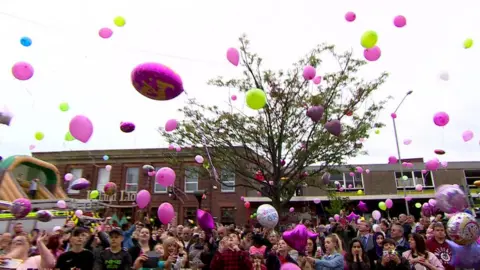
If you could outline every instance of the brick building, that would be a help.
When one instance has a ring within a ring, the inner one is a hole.
[[[118,188],[117,194],[113,198],[102,195],[100,199],[108,205],[114,205],[117,213],[131,216],[137,209],[132,207],[137,190],[148,189],[152,195],[150,214],[155,216],[158,205],[164,202],[170,202],[176,210],[178,223],[186,223],[188,219],[195,220],[195,211],[198,205],[194,191],[207,191],[207,197],[202,202],[202,207],[210,210],[218,222],[227,223],[245,224],[251,214],[259,205],[270,202],[268,198],[258,196],[256,191],[237,187],[233,188],[221,187],[215,184],[208,175],[200,173],[201,170],[194,160],[194,153],[187,150],[177,152],[165,149],[134,149],[132,150],[109,150],[54,152],[34,153],[34,157],[53,163],[64,174],[70,172],[78,178],[83,177],[91,181],[91,190],[103,190],[103,186],[109,181],[116,183]],[[447,167],[434,172],[420,173],[424,166],[423,159],[406,160],[415,166],[410,169],[403,168],[403,175],[407,176],[409,180],[401,180],[402,176],[399,165],[375,164],[340,166],[335,169],[339,172],[331,175],[331,181],[338,181],[346,189],[338,195],[350,198],[353,207],[361,200],[368,204],[369,210],[377,209],[378,202],[391,198],[394,202],[394,206],[389,213],[394,215],[405,211],[404,188],[407,195],[413,198],[409,205],[410,212],[417,215],[420,211],[414,206],[416,202],[422,203],[433,197],[435,187],[445,184],[458,184],[469,194],[473,205],[478,198],[479,191],[472,183],[480,178],[480,162],[450,162]],[[303,218],[314,219],[326,215],[324,210],[329,204],[326,191],[313,187],[301,187],[289,202],[297,211],[280,213],[282,222],[295,222]],[[168,166],[174,169],[177,174],[176,187],[187,194],[183,202],[174,196],[169,196],[168,190],[156,184],[153,178],[149,177],[141,168],[146,164],[158,168]],[[70,198],[88,199],[88,191],[73,191],[64,186]],[[221,177],[230,183],[240,183],[241,178],[230,173],[219,171]],[[361,166],[364,170],[368,169],[369,173],[350,175],[350,171],[357,166]],[[251,203],[251,209],[245,209],[241,200],[241,196]],[[111,164],[112,170],[108,173],[104,167]],[[416,184],[423,187],[422,191],[415,191]],[[321,199],[321,204],[314,204],[314,199]],[[168,163],[173,159],[177,160],[174,166]],[[104,160],[104,156],[108,156],[108,160]]]

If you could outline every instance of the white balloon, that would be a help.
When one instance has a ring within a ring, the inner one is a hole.
[[[449,79],[449,74],[446,72],[441,72],[439,76],[441,80],[448,81]]]
[[[272,205],[266,204],[262,204],[257,210],[257,219],[258,221],[263,227],[268,228],[273,228],[278,224],[279,218],[278,212],[276,210]]]

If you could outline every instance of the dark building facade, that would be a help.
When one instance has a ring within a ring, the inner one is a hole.
[[[106,150],[51,152],[33,153],[35,157],[56,165],[61,174],[72,173],[76,179],[82,177],[90,180],[92,187],[88,190],[76,191],[68,189],[68,181],[63,184],[70,198],[85,200],[89,198],[89,190],[102,190],[107,182],[114,182],[117,186],[117,193],[112,196],[101,195],[100,200],[108,211],[133,217],[141,211],[133,206],[137,192],[143,189],[150,191],[152,198],[148,211],[150,215],[155,216],[158,206],[165,201],[173,205],[177,215],[174,223],[185,224],[190,220],[195,220],[195,211],[199,207],[195,194],[206,190],[206,197],[202,201],[202,208],[209,210],[218,222],[225,223],[245,224],[258,206],[270,202],[268,198],[259,196],[258,192],[240,187],[231,188],[219,185],[194,160],[195,152],[185,149],[180,152],[165,149],[133,149],[131,150]],[[417,215],[420,211],[414,206],[416,202],[424,202],[432,198],[436,187],[445,184],[457,184],[470,194],[471,203],[475,205],[480,190],[472,184],[480,178],[480,162],[450,162],[447,167],[432,172],[422,173],[425,164],[422,159],[403,160],[412,163],[414,168],[405,168],[401,171],[399,165],[379,164],[362,164],[336,167],[337,173],[331,175],[331,180],[344,187],[343,192],[336,192],[339,196],[348,197],[354,206],[361,200],[367,203],[370,210],[377,209],[378,202],[390,199],[394,200],[394,208],[391,209],[390,214],[405,212],[405,194],[413,199],[409,203],[410,212]],[[315,219],[327,215],[324,208],[329,206],[329,198],[325,190],[313,187],[301,187],[289,203],[296,211],[280,213],[282,222],[297,222],[301,219]],[[171,190],[156,184],[154,177],[150,177],[142,168],[145,164],[157,168],[170,167],[176,171],[175,194],[171,194]],[[220,171],[221,178],[230,184],[239,184],[243,180],[238,175]],[[352,173],[352,168],[363,167],[364,174]],[[249,210],[245,208],[241,196],[252,205]],[[107,172],[106,165],[112,166],[111,170]],[[421,191],[415,189],[419,185],[423,187]],[[318,199],[323,203],[317,204],[313,202]],[[408,179],[402,180],[402,173]]]

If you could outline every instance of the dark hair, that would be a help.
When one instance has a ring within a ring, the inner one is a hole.
[[[357,238],[353,238],[349,245],[349,248],[345,256],[346,261],[348,266],[349,266],[349,269],[353,269],[352,265],[354,261],[354,256],[352,252],[353,246],[355,243],[359,243],[360,246],[362,251],[362,259],[365,264],[367,264],[367,268],[370,268],[369,262],[370,262],[369,258],[367,257],[367,253],[366,253],[361,241]]]
[[[307,239],[307,243],[308,245],[308,240],[311,240],[313,244],[312,257],[315,257],[315,252],[316,254],[317,248],[318,248],[315,240],[311,238],[309,238]]]
[[[382,249],[385,245],[386,244],[390,244],[396,247],[397,246],[397,242],[392,239],[388,238],[384,238],[383,242],[382,243]]]
[[[78,236],[84,233],[88,233],[88,230],[82,227],[76,227],[72,232],[72,236]]]
[[[382,242],[385,238],[385,236],[384,234],[380,232],[376,232],[373,237],[373,242],[376,254],[379,257],[381,257],[383,252],[383,244],[379,245],[376,240],[377,240],[378,236],[382,236]]]
[[[425,255],[425,258],[428,259],[428,252],[426,248],[426,244],[425,240],[422,235],[415,233],[413,233],[409,235],[409,239],[412,238],[415,242],[415,250],[417,254]]]
[[[434,229],[439,227],[445,229],[445,227],[443,223],[441,222],[437,222],[433,223],[432,227],[433,231]]]

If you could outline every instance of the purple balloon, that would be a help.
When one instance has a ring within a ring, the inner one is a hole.
[[[349,222],[350,222],[359,218],[359,215],[357,215],[353,212],[352,212],[346,217]]]
[[[314,242],[318,236],[318,233],[313,232],[309,230],[307,230],[308,236],[308,238],[313,240]]]
[[[441,185],[437,190],[435,194],[436,208],[446,213],[452,213],[461,212],[468,207],[468,202],[465,194],[458,186],[454,185]]]
[[[323,115],[324,111],[324,110],[323,106],[311,106],[307,111],[307,115],[312,121],[316,122],[320,121]]]
[[[82,190],[90,186],[90,182],[84,178],[80,178],[76,180],[71,184],[70,189],[75,190]]]
[[[120,127],[121,131],[125,133],[129,133],[134,131],[135,129],[135,124],[131,122],[121,122]]]
[[[23,218],[28,215],[32,208],[31,201],[27,199],[23,198],[19,198],[19,199],[14,200],[10,206],[10,212],[18,219]]]
[[[131,80],[134,87],[139,93],[148,98],[155,100],[170,100],[175,98],[184,92],[183,83],[180,76],[168,67],[158,63],[145,63],[137,66],[131,73]]]
[[[425,217],[429,217],[433,215],[433,208],[430,204],[426,203],[425,202],[422,206],[422,210],[421,208],[422,213]]]
[[[197,223],[202,230],[206,231],[213,230],[215,227],[214,220],[211,214],[208,212],[201,209],[197,209],[196,215],[197,219]]]
[[[449,122],[449,115],[445,112],[439,112],[435,114],[433,120],[435,125],[442,127],[448,124]]]
[[[308,231],[306,227],[302,224],[298,224],[294,229],[287,231],[286,230],[283,234],[283,238],[286,243],[292,248],[299,252],[299,254],[304,254],[306,250],[307,241],[309,237]]]
[[[454,242],[450,240],[446,240],[452,252],[452,257],[450,263],[453,266],[461,268],[467,268],[480,269],[480,246],[477,242],[469,245],[464,245],[466,246],[459,245]]]
[[[357,207],[358,207],[359,210],[363,212],[367,212],[368,211],[367,204],[365,202],[361,201],[360,201]]]
[[[341,125],[340,121],[335,119],[330,121],[325,124],[325,129],[331,134],[335,136],[339,136],[341,132]]]

